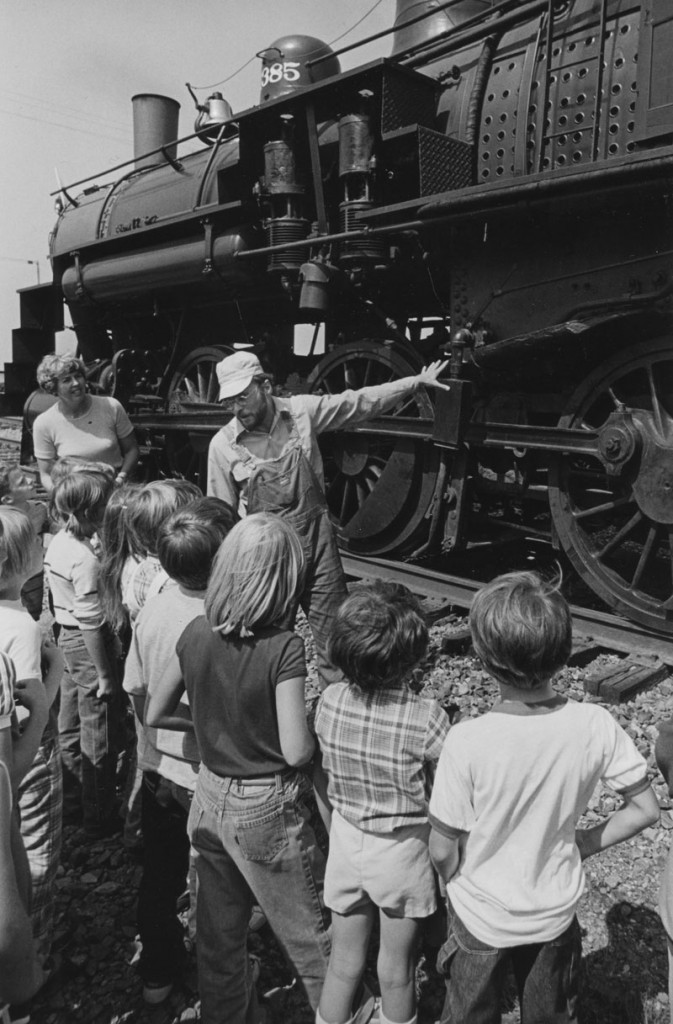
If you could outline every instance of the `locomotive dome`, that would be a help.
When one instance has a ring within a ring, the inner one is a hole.
[[[340,73],[340,63],[329,45],[316,37],[298,34],[281,37],[257,55],[262,59],[261,87],[260,102],[264,103],[301,89]],[[309,67],[307,63],[319,57],[328,57]]]

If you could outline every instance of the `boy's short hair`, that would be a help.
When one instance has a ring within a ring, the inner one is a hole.
[[[157,543],[157,553],[162,566],[168,575],[179,584],[189,590],[202,591],[206,589],[214,560],[221,543],[239,518],[227,503],[215,497],[202,497],[170,515],[159,527]]]
[[[31,565],[34,555],[34,547],[36,539],[36,532],[30,519],[27,515],[19,510],[6,506],[0,506],[0,580],[5,581],[18,576],[24,575]]]
[[[100,470],[79,470],[62,477],[56,485],[51,496],[51,503],[54,516],[65,528],[68,532],[79,539],[91,537],[101,525],[105,506],[114,487],[114,469],[109,465]]]
[[[567,663],[572,647],[572,621],[569,607],[559,588],[560,580],[547,582],[534,572],[514,572],[499,576],[478,591],[472,603],[469,620],[474,648],[486,670],[500,682],[524,690],[531,690],[545,683]]]
[[[378,580],[354,588],[338,609],[329,642],[328,653],[331,662],[345,674],[347,680],[367,692],[398,686],[424,656],[427,650],[429,638],[426,620],[421,604],[404,585]]]

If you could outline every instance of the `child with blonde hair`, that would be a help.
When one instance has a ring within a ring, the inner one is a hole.
[[[174,512],[203,495],[198,486],[186,480],[156,480],[141,486],[123,486],[113,497],[106,512],[101,533],[102,552],[101,597],[107,620],[119,631],[128,621],[132,624],[148,597],[157,595],[170,582],[158,559],[156,549],[158,532],[162,523]]]
[[[256,900],[301,979],[313,1009],[317,1008],[330,950],[321,897],[324,861],[308,819],[309,778],[298,769],[310,761],[315,747],[306,722],[305,695],[306,665],[302,639],[287,629],[305,566],[301,543],[294,529],[278,516],[262,513],[250,515],[232,529],[218,550],[206,594],[205,614],[189,624],[176,644],[180,670],[165,676],[160,688],[148,698],[145,721],[149,726],[184,729],[186,720],[176,709],[186,686],[201,763],[188,826],[198,873],[197,922],[197,955],[203,1024],[243,1024],[257,1021],[256,1000],[245,944],[252,903]]]
[[[27,851],[32,887],[31,917],[37,953],[42,967],[47,970],[54,929],[54,884],[60,859],[62,794],[61,766],[55,713],[50,713],[44,723],[31,763],[23,766],[23,777],[18,789],[18,803],[23,843]],[[55,645],[43,640],[39,626],[22,604],[21,595],[25,582],[42,569],[43,559],[42,541],[27,515],[13,508],[0,504],[0,650],[11,658],[20,679],[40,680],[43,685],[46,703],[49,710],[54,702],[63,673],[63,659]]]
[[[332,954],[316,1020],[320,1024],[354,1024],[354,995],[362,977],[375,916],[380,922],[378,973],[382,996],[380,1022],[415,1022],[415,960],[422,922],[436,911],[436,881],[429,854],[428,796],[430,780],[450,726],[448,715],[435,700],[415,694],[406,685],[412,671],[427,652],[429,637],[422,607],[406,587],[390,582],[378,581],[356,588],[338,608],[328,647],[330,662],[344,673],[345,682],[331,684],[322,694],[316,712],[315,727],[328,780],[328,794],[333,810],[325,885],[325,902],[332,912]]]
[[[120,821],[115,812],[116,760],[121,703],[118,651],[111,631],[105,622],[98,594],[100,566],[92,541],[102,522],[105,509],[114,485],[114,471],[107,467],[103,470],[79,470],[63,477],[54,488],[52,502],[61,528],[51,541],[45,561],[54,607],[55,618],[60,627],[59,644],[65,657],[66,671],[62,685],[59,724],[66,791],[72,809],[81,802],[85,832],[91,838],[99,838],[116,830]]]

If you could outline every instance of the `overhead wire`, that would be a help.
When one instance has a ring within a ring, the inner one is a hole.
[[[65,124],[45,118],[34,117],[28,114],[5,110],[0,107],[0,114],[4,114],[10,116],[18,117],[24,120],[28,120],[43,124],[49,124],[64,129],[96,136],[111,142],[124,143],[130,136],[130,131],[124,139],[121,136],[115,137],[84,128]]]
[[[128,124],[101,114],[92,114],[91,109],[87,111],[70,105],[66,107],[59,106],[57,111],[60,116],[71,117],[92,122],[99,125],[103,122],[106,126],[124,131],[128,128]],[[31,107],[37,107],[41,110],[45,110],[45,98],[32,97],[24,93],[20,93],[10,89],[0,88],[0,98],[3,94],[8,97],[8,101],[12,103],[19,101],[23,105],[27,105]]]

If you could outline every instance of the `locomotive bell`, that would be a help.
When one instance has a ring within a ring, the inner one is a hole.
[[[262,62],[260,103],[267,102],[306,87],[340,72],[340,63],[329,45],[314,37],[303,35],[289,35],[276,40],[271,46],[259,52]],[[312,67],[307,67],[308,62],[327,55],[332,55]]]
[[[194,131],[209,140],[213,140],[217,135],[223,123],[232,121],[233,115],[232,107],[220,92],[214,92],[206,101],[204,105],[199,107],[199,113],[194,124]],[[225,132],[225,138],[237,133],[237,126],[233,122]]]

